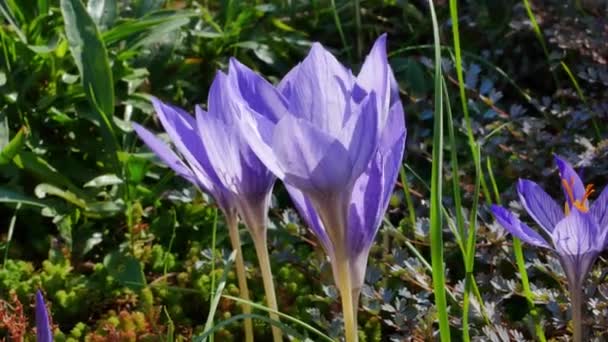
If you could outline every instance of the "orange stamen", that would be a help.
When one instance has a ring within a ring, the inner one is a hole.
[[[565,179],[562,179],[562,183],[565,190],[569,198],[572,205],[582,212],[588,212],[589,210],[586,203],[585,203],[591,195],[595,192],[593,184],[588,184],[585,189],[585,192],[581,200],[576,200],[574,197],[573,191],[572,189],[574,185],[574,180],[572,179],[570,183]],[[565,207],[564,211],[567,216],[570,212],[569,208],[568,203],[565,203]]]
[[[562,184],[567,193],[570,200],[570,201],[574,203],[575,202],[574,195],[572,189],[570,185],[566,179],[562,179]]]

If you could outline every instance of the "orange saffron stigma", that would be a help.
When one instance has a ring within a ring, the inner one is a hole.
[[[562,179],[562,184],[566,192],[571,203],[575,207],[580,211],[585,213],[589,211],[589,209],[585,203],[591,195],[595,192],[593,184],[588,184],[585,189],[585,192],[581,200],[575,199],[573,191],[574,179],[571,179],[569,183],[566,179]],[[564,211],[566,215],[569,215],[570,210],[567,201],[564,206]]]

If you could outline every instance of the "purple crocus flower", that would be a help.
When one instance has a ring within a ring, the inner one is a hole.
[[[236,266],[242,298],[248,299],[244,264],[240,250],[240,240],[238,235],[237,214],[243,219],[252,236],[263,272],[266,292],[270,307],[277,310],[266,242],[267,215],[273,186],[276,178],[258,158],[244,139],[236,121],[250,110],[248,105],[240,101],[240,96],[235,96],[225,74],[218,72],[210,88],[208,102],[208,112],[196,106],[196,119],[181,109],[164,103],[155,98],[151,101],[163,126],[179,155],[153,134],[138,124],[133,124],[135,130],[139,136],[158,157],[178,174],[212,196],[224,214],[228,225],[232,244],[237,253]],[[251,320],[246,320],[246,335],[248,341],[252,340]],[[274,340],[280,340],[280,329],[273,328]],[[279,319],[273,314],[273,319]],[[246,313],[250,308],[245,307]]]
[[[356,77],[318,43],[313,44],[308,56],[285,76],[276,89],[263,79],[244,66],[233,60],[229,77],[253,111],[242,118],[242,129],[251,147],[268,168],[286,184],[299,210],[321,242],[332,262],[335,280],[342,296],[347,341],[356,341],[356,301],[362,281],[369,249],[387,205],[403,151],[405,132],[402,109],[393,75],[386,56],[386,34],[378,38]]]
[[[533,230],[527,225],[519,220],[515,214],[500,206],[492,205],[492,211],[497,221],[508,231],[516,237],[529,244],[555,251],[558,256],[566,275],[571,295],[574,326],[574,341],[582,341],[582,288],[586,277],[597,257],[606,248],[608,233],[608,187],[606,187],[594,203],[590,203],[589,198],[594,192],[592,185],[585,187],[579,176],[568,162],[556,155],[555,160],[558,167],[565,198],[564,207],[561,206],[537,184],[529,180],[520,179],[517,186],[517,190],[522,204],[528,213],[541,228],[541,234]]]
[[[36,331],[37,342],[53,342],[53,336],[51,328],[47,309],[45,304],[44,297],[39,289],[36,294],[35,307]]]

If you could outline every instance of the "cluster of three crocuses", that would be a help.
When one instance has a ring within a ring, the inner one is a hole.
[[[382,35],[375,43],[356,77],[317,42],[313,45],[307,57],[287,74],[278,85],[274,86],[235,59],[231,59],[228,73],[218,72],[209,90],[207,112],[197,105],[195,118],[181,109],[154,99],[153,104],[157,114],[176,151],[143,127],[134,123],[134,129],[147,146],[166,164],[178,174],[212,196],[225,216],[233,249],[237,252],[236,265],[241,297],[248,299],[248,291],[237,226],[239,216],[248,229],[254,244],[262,274],[268,308],[278,310],[266,242],[267,213],[274,183],[277,178],[283,182],[300,214],[317,237],[329,257],[335,281],[342,298],[346,341],[357,341],[356,313],[370,248],[387,207],[402,160],[406,135],[403,109],[399,98],[397,85],[387,59],[386,36]],[[246,340],[250,342],[253,338],[251,321],[244,323]],[[281,330],[273,328],[274,342],[282,341]]]
[[[196,119],[179,108],[153,100],[156,113],[179,155],[153,134],[135,123],[134,128],[143,141],[174,171],[212,196],[225,215],[233,248],[237,251],[236,267],[241,296],[248,300],[248,291],[238,232],[238,216],[243,220],[251,235],[260,265],[268,306],[276,312],[277,306],[266,241],[267,213],[271,194],[276,178],[282,180],[300,214],[317,237],[329,258],[337,287],[341,295],[346,342],[357,341],[356,313],[370,248],[385,213],[402,160],[406,134],[403,109],[399,97],[397,85],[387,59],[385,34],[375,43],[356,77],[319,44],[314,44],[307,57],[287,74],[276,87],[232,58],[227,75],[219,71],[211,86],[208,98],[208,112],[196,106]],[[575,341],[582,341],[581,316],[582,284],[593,263],[606,244],[608,233],[608,190],[601,194],[593,207],[589,207],[588,198],[592,190],[584,187],[579,177],[568,163],[557,157],[567,202],[564,211],[536,184],[525,180],[520,181],[518,188],[523,205],[551,238],[549,242],[502,207],[491,208],[498,221],[512,234],[533,245],[556,249],[566,273],[572,297]],[[246,341],[253,340],[251,321],[245,321]],[[280,329],[273,328],[274,342],[282,341]]]

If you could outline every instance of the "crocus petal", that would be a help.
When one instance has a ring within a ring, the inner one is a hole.
[[[332,244],[322,223],[312,204],[301,191],[294,187],[287,184],[285,186],[295,206],[301,217],[315,235],[323,247],[326,253],[333,255],[334,253]]]
[[[585,187],[582,181],[571,165],[564,159],[557,155],[554,156],[560,174],[560,178],[568,183],[574,196],[574,200],[580,200],[584,198],[585,192]],[[572,201],[569,194],[567,189],[564,186],[564,194],[568,203],[572,206]],[[586,200],[582,204],[586,207],[588,207],[588,201]]]
[[[368,98],[366,103],[361,108],[361,112],[352,116],[345,126],[341,140],[342,144],[347,148],[350,158],[353,162],[352,169],[352,173],[353,177],[357,177],[365,170],[378,146],[378,113],[376,109],[376,97],[373,91]]]
[[[234,58],[230,58],[230,68],[228,77],[235,90],[238,89],[239,93],[242,98],[250,107],[254,111],[274,123],[278,122],[280,118],[287,114],[287,101],[270,83]]]
[[[322,132],[305,120],[288,115],[282,118],[276,126],[273,139],[273,145],[276,156],[285,171],[284,181],[299,188],[305,192],[310,191],[319,193],[339,192],[344,191],[346,186],[351,182],[351,173],[353,164],[349,157],[349,153],[339,141]]]
[[[38,290],[36,294],[36,332],[37,342],[53,342],[53,336],[48,315],[48,313],[42,293]]]
[[[206,190],[212,188],[214,183],[218,182],[217,175],[210,171],[212,170],[211,166],[197,131],[196,123],[193,117],[178,107],[168,105],[153,97],[152,103],[163,126],[177,150],[183,156],[193,172]]]
[[[498,223],[502,225],[510,233],[521,240],[532,245],[545,248],[552,248],[543,237],[517,218],[513,213],[501,206],[496,205],[492,205],[491,210]]]
[[[151,150],[169,167],[179,175],[195,185],[200,185],[197,181],[195,176],[193,173],[173,151],[162,141],[148,130],[136,123],[132,123],[133,127],[138,136],[139,136],[148,147]]]
[[[236,178],[242,174],[242,166],[240,162],[240,156],[238,148],[234,141],[238,139],[235,130],[231,129],[217,118],[206,114],[197,106],[196,115],[198,128],[211,166],[223,186],[237,194],[242,180]]]
[[[273,148],[273,142],[276,125],[266,117],[254,112],[245,112],[238,122],[241,133],[241,137],[243,137],[251,149],[266,167],[278,178],[283,180],[285,177],[285,171],[278,159]]]
[[[369,54],[366,58],[356,79],[357,85],[363,88],[368,93],[375,91],[377,98],[378,114],[382,116],[379,121],[383,123],[386,119],[390,103],[390,77],[389,72],[390,68],[388,64],[386,49],[386,34],[382,34],[375,42]]]
[[[601,193],[593,203],[590,209],[592,215],[594,216],[599,227],[602,231],[608,230],[608,186],[606,186]]]
[[[586,213],[582,213],[575,208],[571,213],[558,223],[553,233],[553,239],[555,247],[568,277],[569,281],[576,282],[580,284],[584,279],[591,268],[596,258],[604,247],[604,243],[598,237],[599,230],[596,222],[593,216]]]
[[[554,228],[564,217],[564,214],[562,210],[552,197],[545,192],[539,185],[529,180],[523,179],[519,179],[517,186],[517,190],[522,204],[532,218],[550,235]]]
[[[349,99],[348,90],[352,87],[353,79],[349,71],[337,61],[333,55],[327,51],[318,43],[314,43],[308,55],[298,67],[289,84],[290,86],[289,109],[292,114],[308,121],[319,129],[333,136],[338,136],[342,129],[343,120],[345,113],[346,104]]]

